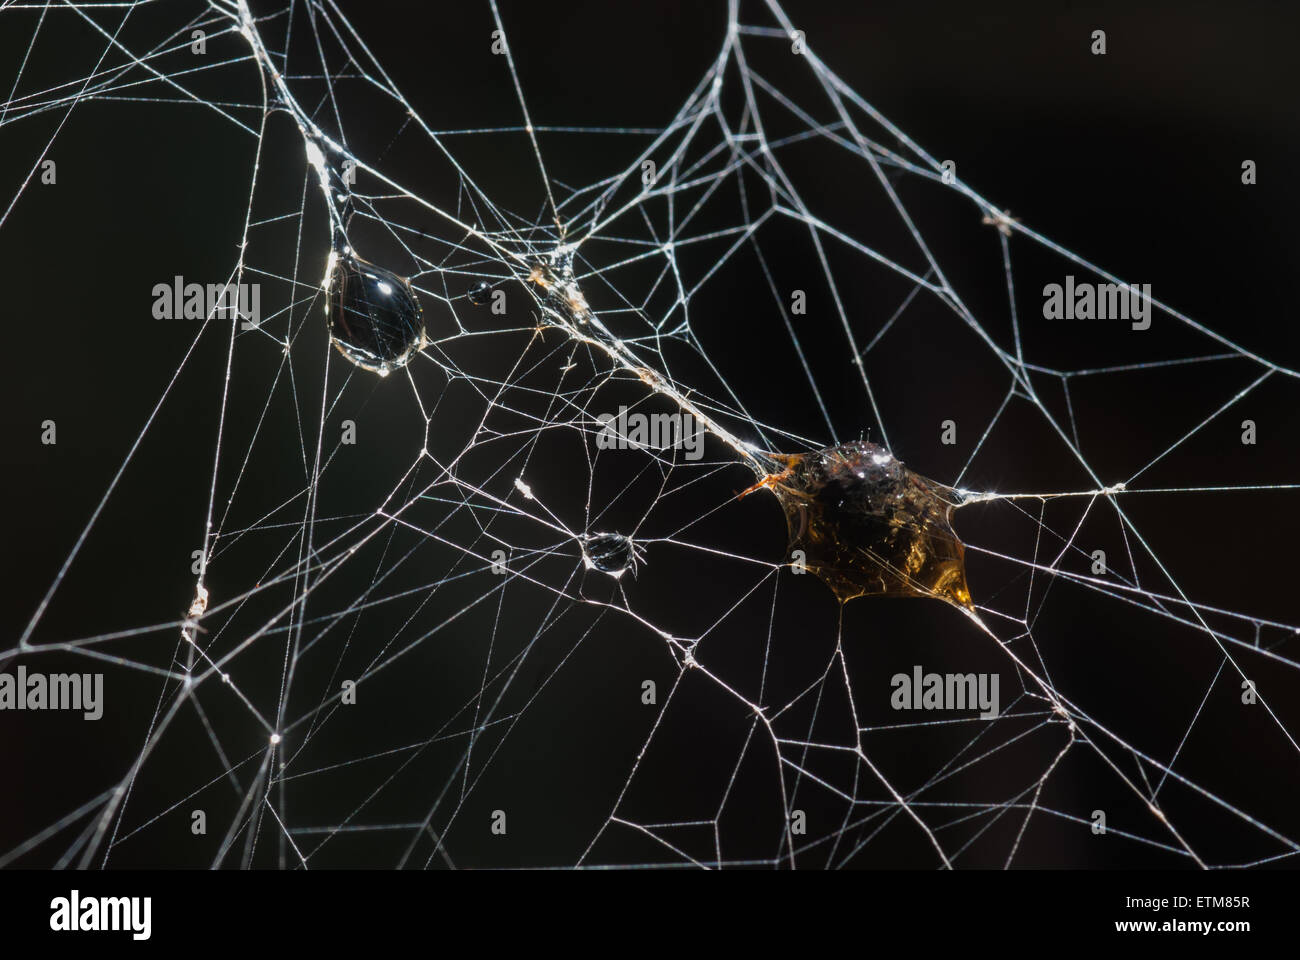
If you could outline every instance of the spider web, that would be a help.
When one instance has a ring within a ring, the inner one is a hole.
[[[0,214],[1,236],[69,121],[88,109],[193,111],[250,151],[224,174],[240,203],[224,212],[238,249],[210,281],[260,284],[262,317],[252,328],[212,316],[185,328],[183,350],[0,665],[104,671],[109,717],[72,749],[112,761],[83,763],[43,804],[8,823],[0,863],[20,865],[465,866],[995,866],[1094,863],[1104,842],[1137,864],[1255,865],[1294,855],[1297,637],[1265,576],[1239,577],[1204,559],[1207,517],[1289,515],[1296,488],[1275,464],[1250,477],[1224,451],[1262,395],[1294,405],[1296,375],[1152,296],[1150,330],[1101,321],[1054,340],[1033,316],[1044,281],[1124,282],[986,201],[840,79],[776,2],[732,2],[714,61],[673,117],[634,127],[567,127],[533,114],[508,10],[486,8],[483,75],[465,128],[408,99],[339,4],[309,1],[253,8],[240,4],[6,4],[0,14],[24,51],[0,113],[0,132],[39,124],[41,148]],[[772,467],[765,454],[810,452],[865,435],[966,498],[955,520],[966,547],[974,610],[927,600],[859,599],[842,606],[786,554],[783,516],[769,494],[735,497]],[[429,342],[410,364],[382,379],[350,365],[326,342],[322,286],[334,223],[360,255],[410,279],[423,304]],[[1000,715],[894,711],[889,677],[912,670],[999,674]],[[172,592],[133,584],[133,614],[105,623],[90,601],[116,573],[84,559],[100,538],[170,555]],[[601,417],[619,411],[693,416],[706,430],[701,460],[668,443],[601,449]],[[185,506],[152,523],[118,505],[131,485],[180,484]],[[635,565],[615,578],[591,562],[591,539],[612,532],[635,543]],[[197,395],[209,413],[187,427],[183,470],[147,452],[171,444]],[[88,59],[51,56],[52,34],[80,36]],[[469,298],[481,283],[503,294],[504,314]],[[1186,403],[1133,418],[1134,407],[1174,393]],[[195,573],[177,561],[176,537],[199,549]],[[960,440],[944,446],[940,425],[951,418]],[[196,809],[209,832],[190,836]]]

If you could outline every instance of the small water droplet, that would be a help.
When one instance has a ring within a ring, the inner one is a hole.
[[[467,297],[470,303],[475,306],[482,306],[488,303],[492,289],[492,285],[483,279],[471,287],[467,294]]]
[[[331,254],[331,267],[326,286],[326,311],[332,342],[347,359],[365,369],[384,375],[406,364],[426,343],[422,309],[408,280],[352,254]]]
[[[597,533],[585,537],[583,544],[583,560],[588,569],[594,569],[619,579],[630,567],[634,572],[639,559],[639,549],[631,538],[615,533]]]

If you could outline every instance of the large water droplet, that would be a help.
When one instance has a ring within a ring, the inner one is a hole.
[[[426,343],[423,315],[417,298],[408,280],[352,254],[332,253],[326,288],[326,311],[332,342],[347,359],[365,369],[385,375],[407,363]]]
[[[472,305],[479,306],[485,305],[488,301],[493,290],[492,285],[485,280],[481,280],[469,289],[467,294],[467,298]]]

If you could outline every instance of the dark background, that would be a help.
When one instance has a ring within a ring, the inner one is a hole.
[[[807,4],[786,10],[821,59],[934,157],[956,159],[961,180],[1067,249],[1137,283],[1237,344],[1283,366],[1300,366],[1291,301],[1296,254],[1295,12],[1281,5]],[[99,101],[78,106],[56,134],[57,186],[28,185],[0,232],[6,279],[4,588],[0,604],[7,637],[23,629],[193,341],[193,329],[151,321],[149,288],[173,275],[223,276],[235,258],[256,142],[210,111],[190,105]],[[457,866],[573,864],[616,799],[653,719],[636,698],[644,677],[667,689],[678,673],[661,640],[580,608],[541,637],[510,689],[513,707],[543,692],[509,733],[445,839]],[[193,595],[188,553],[201,542],[228,339],[205,336],[33,638],[46,643],[175,621]],[[501,12],[535,123],[659,127],[670,120],[719,49],[726,10],[705,4],[505,4]],[[1205,638],[1060,585],[1034,630],[1057,687],[1117,733],[1166,758],[1179,741],[1221,658]],[[1293,623],[1294,497],[1281,493],[1133,499],[1133,517],[1190,596],[1226,609]],[[895,452],[923,474],[953,483],[1006,387],[1006,376],[943,313],[930,312],[883,345],[873,380]],[[485,53],[493,25],[488,8],[366,2],[344,10],[419,114],[440,130],[518,125],[518,108],[502,64]],[[159,694],[156,678],[109,668],[109,696],[131,705],[93,731],[59,718],[5,717],[0,760],[14,776],[0,803],[0,848],[7,851],[113,783],[139,751]],[[474,684],[492,624],[518,650],[550,616],[550,594],[523,588],[435,635],[374,687],[384,706],[302,761],[309,770],[402,743],[465,727],[453,714]],[[260,733],[237,705],[212,706],[214,722],[239,749],[219,765],[196,718],[180,721],[141,786],[140,814],[169,813],[115,850],[110,865],[208,865],[238,799],[218,774],[249,756],[240,784],[251,783]],[[1083,385],[1074,397],[1089,459],[1107,483],[1129,476],[1260,372],[1234,360]],[[642,823],[711,816],[750,723],[735,703],[689,673],[621,813]],[[740,262],[723,304],[702,297],[692,322],[751,413],[794,434],[832,441],[777,334],[768,295]],[[1248,813],[1294,837],[1297,754],[1271,723],[1234,715],[1234,684],[1220,682],[1177,768]],[[855,601],[843,613],[858,705],[880,704],[879,679],[913,663],[973,670],[1008,669],[956,613],[938,604]],[[783,605],[739,609],[714,634],[710,665],[742,686],[754,681],[769,623],[777,636],[770,703],[784,702],[834,645],[837,610],[821,584],[783,579]],[[1292,379],[1275,375],[1247,413],[1261,425],[1257,448],[1239,448],[1236,416],[1224,418],[1146,478],[1152,486],[1295,482],[1297,413]],[[350,414],[375,443],[332,466],[327,514],[364,513],[395,483],[419,445],[408,388],[351,375],[333,420]],[[994,236],[970,206],[960,229],[932,190],[904,181],[898,188],[957,287],[1003,344],[1005,289]],[[1030,358],[1063,368],[1225,352],[1208,341],[1172,332],[1152,347],[1079,340],[1079,330],[1030,325],[1035,289],[1068,268],[1013,239]],[[1061,490],[1091,487],[1031,414],[1012,414],[963,482],[988,489]],[[241,459],[257,414],[271,412],[243,489],[269,510],[302,482],[294,400],[284,392],[236,406],[222,470]],[[666,631],[688,635],[706,582],[735,599],[753,571],[655,555],[628,595]],[[1024,837],[1017,866],[1181,866],[1189,861],[1148,844],[1095,841],[1084,826],[1039,816]],[[771,757],[754,752],[722,816],[725,860],[772,856],[782,829]],[[1167,838],[1092,754],[1080,748],[1050,784],[1042,803],[1086,819],[1099,806],[1138,835]],[[543,220],[535,167],[520,140],[449,139],[477,182],[520,214]],[[1062,742],[1052,730],[957,777],[935,799],[988,803],[1030,789]],[[1208,861],[1250,862],[1282,848],[1219,808],[1169,791],[1169,810]],[[405,823],[431,808],[465,746],[453,737],[434,744],[366,811],[365,822]],[[65,16],[43,27],[19,92],[88,75],[104,42]],[[691,540],[774,561],[785,547],[782,520],[772,499],[756,497],[691,533]],[[339,824],[392,770],[375,762],[311,780],[287,802],[302,824]],[[324,641],[313,691],[396,636],[411,642],[405,607],[350,620]],[[627,166],[642,141],[541,136],[553,177],[583,183]],[[880,192],[863,163],[847,174],[792,160],[810,194],[871,241],[881,214],[847,199]],[[301,147],[281,117],[262,156],[257,209],[267,216],[303,208]],[[926,842],[898,818],[851,856],[864,831],[848,829],[834,861],[859,866],[934,865]],[[57,110],[0,128],[0,181],[6,206],[64,116]],[[966,742],[913,730],[873,748],[890,777],[910,786]],[[1034,524],[1002,505],[959,517],[963,538],[1030,557]],[[407,833],[336,837],[317,862],[327,866],[393,866],[411,841]],[[818,376],[840,440],[875,427],[852,375]],[[360,102],[344,118],[358,154],[382,158],[401,121]],[[284,639],[246,657],[241,687],[273,714]],[[633,832],[609,831],[589,863],[655,862],[678,859]],[[975,598],[1009,611],[1024,589],[1013,573],[972,558]],[[1286,729],[1296,728],[1294,671],[1249,661]],[[430,158],[426,182],[399,138],[391,156],[420,194],[451,206],[456,187]],[[1007,815],[973,844],[960,865],[1002,866],[1020,823]],[[249,65],[192,82],[225,102],[257,102],[256,76]],[[868,283],[845,296],[861,306],[860,344],[906,289]],[[297,396],[318,406],[323,322],[314,304]],[[213,565],[214,596],[224,569],[238,571],[225,596],[248,589],[281,541]],[[321,605],[332,611],[356,602],[384,561],[376,556],[332,584]],[[0,40],[0,64],[17,64],[27,49],[35,16],[7,12]],[[175,629],[123,642],[112,653],[167,667]],[[423,629],[493,587],[480,576],[418,611]],[[273,348],[239,343],[235,376],[263,382],[279,361]],[[212,779],[209,838],[191,838],[183,798]],[[457,553],[425,545],[408,585],[448,575]],[[842,339],[802,333],[815,365],[842,359]],[[82,820],[21,863],[52,864],[86,824]],[[185,18],[141,7],[131,29],[171,31]],[[480,825],[499,806],[512,811],[510,838],[496,843]],[[957,450],[937,444],[937,420],[968,416]],[[682,850],[710,857],[711,828],[677,833]],[[810,792],[808,806],[825,832],[845,811]],[[322,245],[284,268],[301,279],[320,276]],[[461,448],[455,425],[435,418],[431,447]],[[1123,550],[1114,522],[1094,534],[1112,556]],[[252,863],[276,866],[284,852],[266,839]],[[1054,504],[1048,522],[1069,531],[1079,515]],[[819,774],[850,790],[852,768],[826,766]],[[538,578],[558,587],[573,564],[539,568]],[[38,444],[42,419],[58,422],[58,446]],[[1107,30],[1108,55],[1089,55],[1090,32]],[[735,469],[713,483],[735,491],[752,479]],[[710,487],[683,514],[697,517],[716,502]],[[1240,184],[1241,160],[1257,161],[1259,184]],[[351,372],[332,357],[331,393]],[[44,656],[50,671],[88,662]],[[856,276],[846,260],[835,275],[845,289]],[[513,343],[483,364],[514,361]],[[789,276],[804,269],[792,241]],[[826,863],[823,847],[800,865]]]

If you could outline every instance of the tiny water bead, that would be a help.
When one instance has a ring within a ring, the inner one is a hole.
[[[403,366],[427,343],[422,311],[417,297],[408,280],[350,253],[331,251],[326,281],[326,311],[332,342],[349,361],[365,369],[384,375]]]
[[[475,306],[481,306],[485,305],[489,302],[493,286],[485,280],[482,280],[472,286],[467,293],[467,297],[470,303]]]
[[[640,559],[640,549],[631,538],[617,533],[606,533],[591,534],[584,538],[582,547],[584,564],[588,569],[594,569],[607,574],[617,579],[630,569],[634,572]]]
[[[955,490],[911,471],[882,447],[866,441],[855,441],[811,452],[791,455],[767,454],[784,469],[764,477],[740,496],[765,487],[775,492],[787,518],[790,552],[803,551],[803,564],[828,585],[842,603],[859,596],[881,595],[933,597],[973,610],[964,567],[964,547],[952,527],[952,512],[963,500]]]

